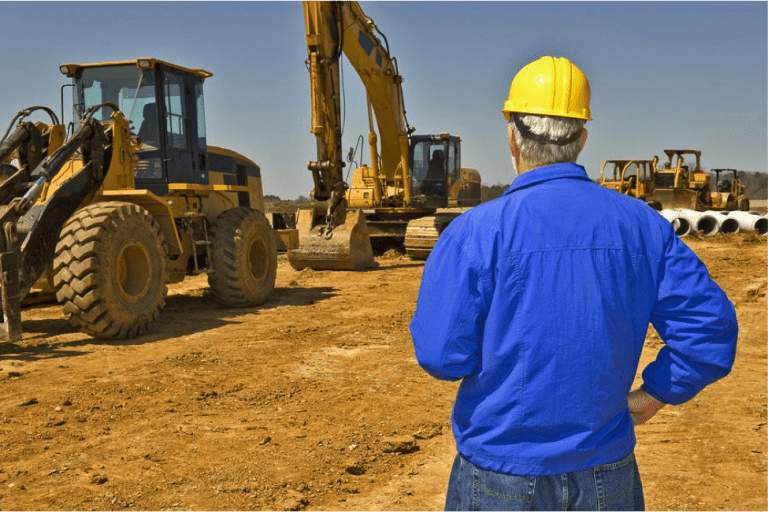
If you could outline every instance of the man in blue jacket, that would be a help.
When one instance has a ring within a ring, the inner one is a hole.
[[[419,365],[438,379],[461,380],[452,418],[458,453],[449,479],[446,510],[644,509],[642,488],[633,453],[635,443],[634,426],[649,420],[664,404],[683,404],[709,384],[729,374],[735,356],[737,329],[734,307],[719,286],[711,280],[704,264],[674,233],[670,223],[643,202],[596,185],[575,162],[587,138],[586,121],[591,120],[589,83],[581,70],[565,58],[544,57],[523,67],[513,80],[502,112],[508,121],[508,139],[518,176],[502,197],[476,207],[454,220],[441,236],[425,265],[416,311],[410,326]],[[666,344],[642,373],[643,387],[630,392],[650,321]]]

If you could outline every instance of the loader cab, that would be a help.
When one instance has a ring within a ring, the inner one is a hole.
[[[413,177],[412,186],[413,194],[420,206],[436,208],[448,206],[448,194],[451,187],[460,177],[461,164],[460,159],[460,138],[446,133],[438,135],[419,135],[411,136],[410,163]]]
[[[169,183],[208,184],[208,175],[203,86],[204,80],[213,74],[203,70],[185,68],[154,59],[138,59],[134,61],[94,64],[66,64],[61,66],[61,72],[73,79],[73,119],[80,119],[91,106],[107,102],[115,104],[131,122],[131,133],[142,141],[142,145],[137,152],[138,161],[135,170],[136,187],[147,189],[159,195],[167,195]],[[103,106],[93,115],[97,120],[108,121],[112,110]]]

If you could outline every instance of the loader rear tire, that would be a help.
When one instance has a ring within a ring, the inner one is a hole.
[[[238,308],[255,306],[264,303],[274,290],[277,267],[277,255],[275,235],[266,217],[260,212],[251,208],[237,207],[221,213],[211,228],[211,270],[208,274],[208,280],[212,296],[216,302],[227,308]]]
[[[163,235],[158,224],[149,212],[138,205],[122,202],[102,202],[80,209],[64,226],[56,251],[54,266],[54,285],[57,291],[56,295],[72,325],[92,336],[104,339],[132,338],[149,330],[165,305],[166,288],[166,256],[163,247]]]

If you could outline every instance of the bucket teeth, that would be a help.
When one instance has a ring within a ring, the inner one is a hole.
[[[359,270],[374,267],[375,263],[364,215],[360,210],[353,210],[347,211],[345,222],[333,229],[329,237],[322,233],[323,226],[312,227],[312,212],[308,210],[301,210],[298,215],[297,226],[299,233],[299,248],[288,251],[289,262],[294,269],[310,268],[314,270]]]

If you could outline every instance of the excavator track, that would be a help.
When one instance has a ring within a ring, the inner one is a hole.
[[[404,244],[408,258],[419,260],[426,260],[443,230],[461,213],[456,213],[444,213],[417,218],[409,222],[406,231]]]

